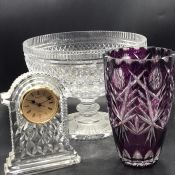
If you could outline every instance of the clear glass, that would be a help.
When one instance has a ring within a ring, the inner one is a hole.
[[[154,164],[158,160],[165,135],[172,105],[174,93],[175,63],[175,57],[170,49],[151,47],[147,49],[143,48],[136,49],[130,48],[115,50],[107,52],[104,56],[105,77],[106,95],[108,103],[108,107],[110,122],[112,127],[114,139],[121,159],[125,164],[132,166],[138,166],[142,167]]]
[[[9,91],[0,95],[1,103],[7,105],[9,110],[9,114],[11,137],[11,143],[12,149],[4,165],[4,171],[6,175],[15,174],[36,174],[61,168],[71,165],[76,164],[80,162],[80,158],[69,142],[68,136],[67,115],[67,102],[65,97],[63,94],[63,87],[58,81],[58,80],[47,75],[39,73],[25,73],[16,79],[12,85]],[[59,95],[60,99],[60,105],[61,109],[60,113],[57,113],[55,117],[48,122],[43,124],[36,124],[28,122],[22,115],[20,111],[20,102],[25,92],[32,88],[36,88],[37,87],[48,88],[55,92],[54,93]]]
[[[82,102],[77,107],[77,112],[69,115],[69,131],[72,138],[85,140],[90,139],[97,139],[106,137],[112,134],[107,113],[99,111],[100,105],[94,101],[99,97],[105,94],[103,70],[103,63],[102,54],[108,49],[126,46],[133,46],[138,47],[147,45],[147,39],[143,36],[139,34],[115,31],[84,31],[80,32],[76,32],[58,33],[45,35],[32,38],[27,40],[23,43],[23,47],[26,63],[29,71],[33,71],[46,72],[51,75],[57,77],[65,87],[65,93],[67,97],[73,97],[77,98]]]

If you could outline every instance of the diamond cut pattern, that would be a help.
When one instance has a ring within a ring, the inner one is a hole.
[[[130,70],[128,70],[130,74],[130,79],[126,87],[124,87],[124,74],[121,68],[114,70],[114,75],[111,83],[108,76],[106,77],[110,92],[108,94],[110,97],[110,105],[112,106],[111,113],[114,113],[111,115],[116,117],[120,120],[112,119],[111,121],[113,126],[125,125],[130,131],[138,135],[144,132],[148,132],[151,126],[162,129],[166,125],[168,120],[166,119],[170,112],[170,108],[166,109],[166,103],[163,104],[162,100],[168,100],[172,98],[172,87],[170,90],[169,84],[166,84],[161,77],[162,77],[162,74],[158,68],[155,68],[150,74],[148,82],[144,76],[145,70],[143,70],[140,74],[136,75]],[[166,68],[168,70],[165,75],[165,81],[172,80],[171,74],[167,73],[171,71]],[[152,91],[147,87],[151,86],[153,90],[157,90],[157,92]],[[117,85],[112,82],[116,81]],[[163,83],[163,86],[159,86]],[[164,112],[165,109],[168,112]],[[121,86],[123,88],[121,91]],[[153,84],[156,83],[156,85]]]

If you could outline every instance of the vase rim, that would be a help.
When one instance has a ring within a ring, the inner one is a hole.
[[[149,47],[127,47],[112,49],[105,52],[105,54],[103,54],[103,58],[107,60],[113,60],[113,59],[117,62],[123,62],[121,61],[131,62],[135,62],[135,61],[139,62],[152,61],[156,61],[163,60],[167,61],[167,59],[171,57],[175,58],[175,53],[172,49],[161,47],[151,46],[147,46]]]

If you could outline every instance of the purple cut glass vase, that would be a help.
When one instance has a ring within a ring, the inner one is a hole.
[[[169,119],[172,105],[174,89],[174,55],[170,49],[150,47],[148,48],[126,48],[109,51],[104,54],[104,62],[105,78],[106,94],[108,105],[109,116],[114,138],[119,155],[121,159],[126,165],[142,167],[154,164],[158,160],[165,135],[168,121]]]

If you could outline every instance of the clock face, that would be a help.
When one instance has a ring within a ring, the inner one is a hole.
[[[40,88],[36,89],[33,89],[27,92],[22,98],[20,108],[21,106],[21,112],[24,117],[30,122],[38,124],[45,123],[49,121],[54,117],[56,113],[60,111],[59,98],[59,97],[55,95],[55,93],[47,88]]]

